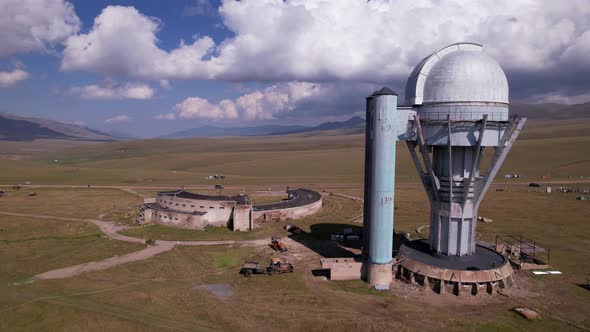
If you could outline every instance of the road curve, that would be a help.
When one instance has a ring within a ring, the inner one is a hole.
[[[103,270],[120,265],[132,262],[144,260],[172,249],[177,245],[196,246],[225,245],[268,245],[268,239],[259,239],[257,240],[249,240],[237,241],[231,240],[209,241],[182,241],[156,240],[154,245],[138,251],[123,255],[114,256],[103,260],[80,264],[50,271],[39,274],[31,278],[35,280],[60,279],[73,277],[83,273],[94,271]],[[64,217],[45,215],[8,212],[0,211],[0,215],[24,217],[58,220],[90,222],[96,225],[106,237],[115,240],[141,244],[145,244],[145,240],[124,235],[117,233],[129,227],[117,225],[113,222],[96,219],[91,219]]]

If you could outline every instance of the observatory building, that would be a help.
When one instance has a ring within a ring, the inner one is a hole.
[[[475,238],[479,205],[527,119],[509,115],[509,88],[505,74],[497,62],[483,52],[482,45],[471,43],[456,43],[448,46],[428,56],[419,63],[408,78],[405,93],[405,106],[398,107],[397,94],[387,87],[375,92],[366,99],[366,122],[365,187],[363,263],[358,274],[366,276],[367,281],[377,289],[388,289],[393,277],[417,283],[438,293],[450,291],[457,293],[467,290],[474,295],[483,290],[491,294],[496,286],[503,287],[511,281],[512,270],[506,257],[492,249],[478,245]],[[430,203],[430,239],[411,241],[399,246],[397,257],[393,258],[394,192],[396,140],[405,140]],[[484,166],[484,160],[491,160]]]
[[[193,193],[182,190],[157,192],[156,198],[146,198],[137,219],[138,223],[156,223],[180,228],[202,230],[208,227],[228,227],[235,231],[248,231],[258,227],[263,223],[272,220],[298,219],[318,212],[322,207],[322,197],[320,193],[310,190],[301,188],[285,192],[288,198],[275,203],[260,205],[253,205],[248,196],[243,194],[235,196],[207,195]]]

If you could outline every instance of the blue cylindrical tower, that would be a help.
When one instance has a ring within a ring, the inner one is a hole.
[[[369,167],[365,166],[365,171],[371,172],[370,176],[364,176],[368,180],[364,185],[369,187],[369,200],[365,202],[368,215],[366,220],[369,224],[368,237],[367,277],[369,283],[378,289],[388,289],[393,277],[392,269],[394,207],[395,156],[396,150],[396,124],[397,94],[390,89],[385,87],[371,95],[371,99],[367,104],[368,109],[367,116],[367,122],[369,137],[368,144],[370,157],[366,156],[370,163]]]

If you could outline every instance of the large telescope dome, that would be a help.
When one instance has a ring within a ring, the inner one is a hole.
[[[479,120],[487,113],[489,120],[504,121],[508,119],[508,82],[502,69],[496,61],[482,51],[482,45],[470,43],[459,43],[450,45],[430,55],[418,64],[408,79],[406,87],[406,103],[415,106],[417,112],[423,119],[440,120],[446,119],[449,114],[453,120]]]
[[[508,85],[506,77],[503,71],[496,61],[482,52],[474,51],[459,51],[448,54],[442,58],[434,65],[425,81],[424,92],[424,103],[451,102],[489,102],[508,103]]]

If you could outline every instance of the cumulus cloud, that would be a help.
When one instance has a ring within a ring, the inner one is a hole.
[[[75,94],[85,99],[101,99],[105,100],[114,99],[132,99],[143,100],[152,98],[156,92],[149,85],[137,83],[128,83],[122,84],[108,79],[97,85],[74,86],[69,90],[71,94]]]
[[[525,100],[526,102],[535,103],[546,103],[567,104],[571,105],[576,104],[582,104],[590,102],[590,92],[586,92],[577,94],[570,94],[566,91],[556,91],[548,93],[533,95]]]
[[[87,70],[111,75],[118,74],[147,79],[219,79],[240,81],[257,80],[305,81],[352,80],[379,82],[404,79],[418,61],[429,53],[456,41],[470,41],[479,42],[508,69],[531,70],[544,70],[558,66],[566,60],[573,61],[578,65],[588,66],[590,61],[585,52],[590,44],[590,8],[584,0],[557,2],[551,0],[489,1],[485,0],[399,1],[383,0],[363,1],[353,0],[331,1],[278,0],[238,1],[226,0],[218,10],[226,28],[233,32],[233,36],[216,45],[209,36],[197,38],[190,43],[181,42],[178,48],[166,51],[157,46],[157,33],[161,23],[157,19],[143,15],[133,7],[108,6],[96,19],[90,32],[71,37],[66,41],[62,68],[68,70]]]
[[[161,120],[175,120],[176,118],[176,114],[174,113],[167,113],[163,114],[159,114],[153,117],[156,119]]]
[[[20,81],[27,79],[29,76],[28,72],[18,68],[16,68],[11,71],[0,71],[0,88],[4,88],[9,87]]]
[[[305,82],[290,82],[270,86],[262,90],[256,91],[242,95],[234,100],[225,99],[217,103],[211,103],[207,99],[198,97],[190,97],[175,105],[174,109],[178,112],[178,118],[197,118],[213,120],[233,120],[237,119],[252,120],[271,120],[276,118],[279,114],[295,110],[297,104],[307,99],[319,95],[321,90],[319,85]]]
[[[71,3],[61,0],[1,0],[0,6],[0,57],[16,53],[45,50],[59,43],[69,36],[78,32],[80,28],[80,22]]]
[[[188,16],[195,16],[210,15],[214,13],[215,13],[215,9],[210,0],[194,0],[194,4],[185,7],[183,11],[183,15]]]
[[[156,33],[159,29],[160,23],[158,19],[143,15],[136,9],[132,7],[110,6],[104,9],[99,16],[95,18],[93,27],[88,33],[69,37],[65,42],[65,47],[61,64],[62,70],[85,70],[110,75],[125,75],[137,78],[152,79],[185,78],[208,77],[208,62],[200,60],[210,53],[215,44],[210,37],[205,37],[195,40],[191,45],[181,41],[178,47],[168,53],[157,46]]]
[[[126,122],[130,120],[130,117],[126,115],[116,115],[116,116],[109,118],[107,118],[104,122],[104,123],[109,124],[117,123]]]
[[[161,88],[166,89],[164,90],[168,90],[171,89],[171,85],[169,81],[167,80],[160,80],[159,83]]]

